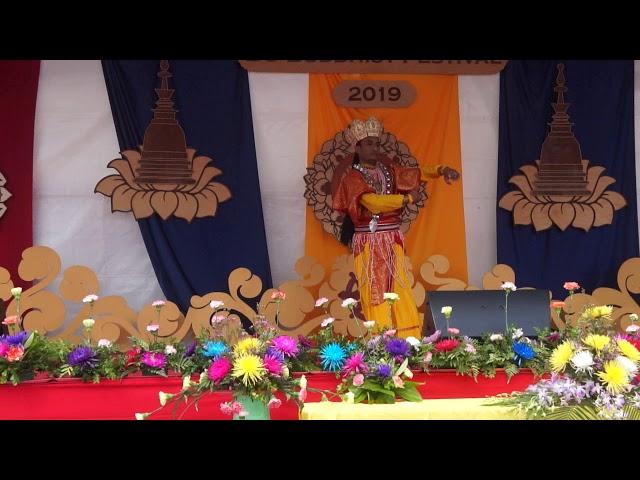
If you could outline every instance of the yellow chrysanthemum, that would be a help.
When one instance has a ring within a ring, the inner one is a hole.
[[[232,377],[241,377],[241,380],[245,386],[250,386],[254,384],[262,378],[266,370],[261,359],[254,355],[245,355],[236,359],[233,364]]]
[[[241,356],[250,353],[254,353],[258,351],[262,346],[260,340],[256,338],[252,337],[248,337],[239,341],[238,341],[234,347],[234,352],[237,356]]]
[[[550,362],[553,372],[559,372],[564,371],[567,364],[573,355],[574,351],[573,344],[569,341],[565,341],[556,348],[552,353],[550,358]]]
[[[610,342],[610,337],[603,335],[591,334],[582,340],[584,343],[599,352]]]
[[[633,344],[624,339],[620,338],[617,340],[617,344],[622,354],[628,358],[636,364],[640,360],[640,353]]]
[[[618,361],[610,361],[605,363],[604,367],[604,371],[597,373],[597,375],[606,385],[608,391],[614,394],[620,393],[629,383],[629,378],[626,370]]]
[[[591,307],[587,309],[587,313],[590,317],[594,319],[599,318],[605,316],[610,316],[613,311],[613,306],[604,305],[602,306],[597,306]]]

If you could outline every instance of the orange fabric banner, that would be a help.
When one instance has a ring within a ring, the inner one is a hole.
[[[458,98],[458,80],[457,76],[415,75],[309,74],[308,165],[312,163],[324,143],[357,118],[363,121],[373,115],[382,122],[385,130],[394,134],[398,140],[406,144],[419,163],[433,165],[442,164],[454,168],[462,173],[462,178],[451,185],[447,185],[442,178],[430,180],[427,189],[429,198],[406,235],[406,252],[412,261],[414,276],[419,275],[419,267],[433,254],[443,254],[451,261],[451,267],[446,276],[467,281],[467,266],[462,183],[464,176],[461,167],[461,155]],[[406,108],[348,108],[337,106],[332,97],[332,90],[342,80],[402,80],[410,83],[417,89],[417,97],[413,104]],[[311,208],[307,207],[305,237],[305,255],[314,257],[329,273],[337,256],[350,252],[336,238],[324,231],[320,222],[315,218]]]

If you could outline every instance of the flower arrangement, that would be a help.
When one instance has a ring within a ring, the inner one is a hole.
[[[35,332],[18,331],[12,334],[0,336],[0,384],[9,383],[16,385],[23,381],[33,379],[37,373],[51,371],[55,366],[59,357],[58,352],[61,341],[52,342]]]
[[[511,406],[525,412],[528,418],[567,419],[623,419],[627,418],[640,419],[640,391],[637,374],[640,361],[640,352],[635,343],[637,330],[630,335],[615,334],[612,327],[612,307],[587,305],[581,314],[578,323],[579,328],[555,347],[548,360],[552,374],[551,379],[544,379],[520,393],[515,393],[499,400],[498,404]]]
[[[290,374],[291,361],[300,353],[300,347],[297,339],[284,335],[277,335],[277,330],[267,322],[259,320],[254,325],[255,335],[251,336],[244,332],[239,334],[236,343],[231,343],[220,332],[201,343],[199,354],[206,357],[208,361],[197,382],[191,381],[189,376],[185,376],[182,390],[174,394],[160,393],[160,407],[152,412],[136,414],[136,418],[145,418],[171,403],[175,410],[181,403],[186,402],[186,409],[193,405],[197,405],[202,396],[212,392],[229,390],[233,392],[235,399],[234,403],[221,406],[224,412],[243,418],[256,408],[277,405],[275,394],[280,391],[288,399],[293,399],[301,406],[307,391],[303,388],[297,393],[296,388],[300,386],[300,380],[293,378]],[[230,329],[223,329],[228,334]]]

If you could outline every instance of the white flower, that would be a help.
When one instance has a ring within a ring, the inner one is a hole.
[[[15,287],[11,289],[11,293],[13,297],[18,297],[20,296],[22,292],[22,288],[20,287]]]
[[[445,315],[451,315],[452,311],[452,307],[450,306],[443,306],[441,310],[441,313]]]
[[[633,313],[629,315],[629,320],[633,322],[637,321],[639,317],[638,316],[637,314]]]
[[[97,295],[93,294],[89,294],[83,298],[83,303],[91,303],[96,301],[100,298]]]
[[[95,320],[91,318],[87,318],[82,321],[83,326],[88,329],[92,328],[94,326],[95,322]]]
[[[335,321],[335,318],[331,317],[328,317],[321,322],[321,327],[326,327]]]
[[[512,291],[516,291],[517,289],[515,284],[511,282],[505,282],[501,285],[501,289],[506,290]]]
[[[157,324],[151,324],[147,326],[146,329],[149,332],[155,332],[159,330],[160,326]]]
[[[214,300],[210,302],[210,307],[213,309],[217,309],[225,305],[223,301]]]
[[[301,379],[300,377],[299,385],[301,389],[306,389],[307,387],[307,380],[305,375],[302,375]]]
[[[375,321],[371,320],[369,321],[367,321],[363,322],[364,327],[368,329],[372,329],[375,325]]]
[[[160,391],[159,394],[159,399],[161,406],[165,406],[168,400],[174,397],[175,396],[174,394],[170,394]]]
[[[164,350],[166,355],[172,355],[176,353],[177,352],[176,348],[172,345],[166,345],[165,350]]]
[[[404,370],[403,375],[408,378],[413,378],[413,374],[410,369],[406,368],[408,369]]]
[[[410,336],[405,339],[412,347],[413,347],[417,349],[421,343],[422,342],[418,339],[412,336]]]
[[[165,301],[161,300],[157,300],[153,302],[152,301],[152,306],[155,307],[161,307],[165,305],[166,303]]]
[[[512,335],[512,339],[516,340],[517,339],[523,336],[523,332],[522,328],[515,329]]]
[[[351,404],[353,404],[355,396],[353,392],[350,391],[345,394],[346,402],[346,403]]]
[[[147,413],[135,413],[135,416],[136,420],[144,420],[151,414]]]
[[[395,301],[399,300],[399,296],[397,293],[393,292],[387,292],[383,294],[384,301],[385,300]]]
[[[616,356],[616,360],[627,372],[630,376],[635,374],[638,370],[638,369],[637,365],[633,361],[626,357],[621,355]]]
[[[592,370],[594,360],[591,352],[587,350],[582,350],[573,355],[570,361],[574,367],[578,371],[583,371]]]
[[[321,297],[315,302],[315,306],[318,307],[320,307],[329,301],[328,298],[324,297]]]
[[[190,388],[191,384],[191,382],[190,375],[187,375],[183,377],[182,390],[186,390]]]
[[[345,308],[350,308],[359,302],[351,297],[346,299],[342,302],[342,307]]]
[[[492,334],[489,338],[490,340],[495,342],[496,341],[503,340],[503,335],[498,333],[494,333],[496,334]]]
[[[282,370],[282,374],[285,379],[289,378],[289,374],[290,374],[288,367],[285,365],[283,365]]]
[[[640,326],[638,325],[633,324],[631,325],[630,325],[624,330],[628,333],[634,333],[640,330]]]
[[[100,339],[98,342],[98,346],[101,347],[110,347],[112,344],[112,342],[107,339]]]

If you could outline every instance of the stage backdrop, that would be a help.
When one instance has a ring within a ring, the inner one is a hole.
[[[498,201],[509,192],[519,189],[508,181],[514,176],[524,174],[519,169],[526,165],[535,165],[535,160],[541,158],[541,148],[549,132],[553,113],[552,102],[568,102],[568,120],[557,113],[550,130],[562,130],[566,139],[569,122],[582,153],[582,161],[589,160],[589,179],[598,185],[587,185],[588,195],[576,194],[571,206],[553,206],[552,202],[560,198],[552,194],[533,196],[529,195],[520,202],[523,208],[533,207],[522,202],[545,202],[532,210],[533,224],[515,225],[513,212],[497,207],[497,261],[514,267],[519,285],[552,289],[555,298],[565,298],[563,284],[567,281],[577,281],[589,292],[597,286],[617,286],[616,275],[623,260],[638,256],[638,240],[634,138],[634,61],[544,61],[510,61],[501,75],[499,159],[497,191]],[[530,185],[543,191],[547,187],[534,184],[534,177],[530,174]],[[564,66],[559,73],[558,66],[561,62]]]
[[[375,116],[383,123],[385,131],[393,134],[399,142],[406,144],[412,156],[421,164],[444,164],[461,171],[460,124],[458,106],[458,78],[454,76],[399,75],[311,74],[309,78],[309,117],[308,164],[311,165],[325,143],[346,127],[355,118],[365,120],[370,116]],[[438,253],[449,257],[452,266],[447,275],[467,281],[467,265],[462,181],[447,186],[442,179],[428,181],[428,193],[430,197],[412,224],[406,238],[407,253],[412,258],[414,274],[419,271],[419,266],[431,255]],[[408,108],[349,108],[338,106],[331,95],[334,88],[343,80],[388,80],[409,82],[418,93],[415,100]],[[322,229],[321,223],[315,218],[311,208],[306,209],[305,254],[316,258],[329,272],[337,256],[348,252],[347,248]]]
[[[227,290],[229,273],[239,267],[246,267],[262,279],[264,289],[271,287],[271,279],[260,197],[247,73],[236,61],[170,61],[171,78],[169,87],[176,90],[173,98],[179,122],[186,134],[187,147],[197,149],[197,154],[211,157],[214,165],[224,172],[215,179],[227,186],[232,193],[232,198],[219,205],[215,217],[195,218],[190,222],[174,217],[163,220],[157,215],[137,221],[159,282],[167,298],[176,303],[186,313],[192,295]],[[158,61],[103,61],[103,69],[121,151],[140,146],[157,99],[154,89],[160,86],[157,73],[160,69]]]

